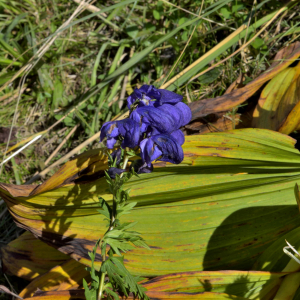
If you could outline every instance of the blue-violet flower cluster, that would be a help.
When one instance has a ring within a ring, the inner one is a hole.
[[[135,89],[133,93],[127,98],[127,105],[130,110],[129,118],[118,121],[111,121],[104,124],[101,131],[100,140],[107,138],[107,148],[112,149],[117,141],[120,140],[122,148],[131,148],[140,147],[142,161],[146,165],[151,168],[151,161],[158,160],[179,164],[183,159],[183,151],[181,147],[185,140],[182,132],[179,128],[189,123],[191,119],[191,111],[189,107],[181,101],[183,97],[173,92],[162,89],[157,89],[151,85],[144,85],[139,89]]]

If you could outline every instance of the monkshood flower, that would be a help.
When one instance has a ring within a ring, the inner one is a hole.
[[[140,107],[145,106],[153,106],[154,102],[150,100],[156,99],[160,99],[161,95],[158,90],[154,86],[150,85],[144,85],[139,89],[135,89],[133,93],[127,98],[127,103],[128,109],[130,109],[132,105],[138,101],[139,100],[138,104]]]
[[[120,175],[126,171],[125,169],[118,168],[112,167],[110,168],[109,168],[107,172],[110,177],[110,178],[115,179],[116,174]]]
[[[162,133],[166,133],[170,134],[177,130],[181,127],[189,123],[192,117],[190,108],[185,104],[181,102],[174,105],[165,104],[156,108],[154,107],[142,107],[138,108],[131,113],[130,118],[136,121],[140,125],[142,133],[146,133],[147,138],[148,137]],[[179,136],[179,143],[182,145],[184,142],[184,137],[181,132],[177,132],[174,136]],[[181,141],[183,137],[183,143]]]
[[[130,118],[139,124],[142,133],[146,132],[149,128],[152,134],[159,133],[170,133],[178,129],[178,124],[176,123],[176,119],[171,113],[167,113],[157,108],[150,106],[143,106],[145,107],[140,107],[135,110],[131,113]]]
[[[136,173],[138,174],[147,173],[151,173],[153,170],[153,165],[152,163],[149,167],[146,163],[144,163],[142,159],[134,160],[130,167],[130,171],[133,168]]]
[[[179,129],[175,131],[174,131],[170,134],[179,144],[180,146],[184,144],[185,140],[185,138],[183,132]]]
[[[131,119],[123,119],[125,120],[106,122],[102,127],[100,137],[100,142],[107,136],[107,148],[112,149],[119,138],[123,138],[121,145],[122,149],[126,147],[132,148],[136,147],[139,143],[140,137],[140,127],[138,123]]]
[[[115,150],[110,154],[112,159],[114,160],[112,161],[116,161],[116,165],[119,165],[121,161],[121,157],[122,151],[119,147],[119,149]]]
[[[179,102],[174,105],[167,104],[163,104],[163,105],[156,108],[166,113],[167,114],[171,115],[174,119],[176,123],[176,129],[178,129],[183,126],[187,124],[191,121],[192,116],[190,108],[185,104],[181,102]]]
[[[144,85],[139,89],[135,89],[133,93],[128,97],[127,102],[128,109],[131,109],[131,105],[135,104],[136,102],[138,107],[148,106],[152,106],[157,107],[162,105],[166,103],[171,104],[175,104],[181,101],[182,101],[183,97],[184,96],[182,96],[170,91],[162,89],[156,89],[154,86],[150,85]]]
[[[129,108],[131,109],[129,118],[121,121],[112,121],[104,124],[101,131],[100,139],[101,141],[107,136],[107,146],[110,150],[114,147],[117,140],[121,140],[121,146],[124,150],[127,147],[136,150],[138,145],[140,148],[141,161],[132,163],[132,168],[138,173],[147,173],[153,171],[153,165],[150,163],[157,160],[178,164],[183,160],[183,151],[181,147],[184,143],[185,139],[184,135],[180,128],[190,122],[192,116],[190,108],[185,104],[181,102],[183,97],[175,93],[161,89],[157,89],[153,86],[149,85],[144,85],[139,89],[135,89],[133,93],[128,97],[127,102]],[[125,170],[118,168],[110,168],[110,177],[114,179],[116,174],[120,174]],[[119,166],[120,148],[118,154],[113,152],[111,156],[116,161],[116,165]]]
[[[142,159],[147,165],[149,167],[151,166],[151,162],[159,158],[160,161],[164,161],[176,164],[178,164],[182,162],[184,156],[183,151],[180,144],[171,135],[163,134],[152,136],[141,141],[140,145],[141,151],[141,155]]]

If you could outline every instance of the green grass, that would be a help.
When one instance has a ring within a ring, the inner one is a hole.
[[[48,164],[49,166],[99,131],[103,123],[126,111],[126,97],[137,87],[143,84],[152,84],[159,87],[186,69],[185,73],[167,87],[185,96],[185,100],[193,101],[222,95],[241,72],[245,74],[247,82],[255,78],[271,64],[271,60],[279,49],[300,38],[300,5],[296,2],[294,6],[290,6],[273,21],[270,26],[251,43],[243,51],[226,60],[216,68],[204,73],[211,66],[227,58],[242,45],[249,41],[273,15],[271,15],[285,5],[281,1],[269,0],[253,5],[253,1],[212,0],[180,1],[168,0],[144,2],[131,0],[108,2],[94,1],[92,10],[87,9],[71,19],[69,24],[61,27],[79,6],[73,1],[58,0],[46,1],[36,0],[10,1],[0,0],[0,100],[0,124],[4,127],[16,127],[17,131],[15,142],[19,142],[39,132],[46,130],[58,120],[63,120],[33,145],[27,148],[13,160],[5,164],[1,171],[1,182],[23,184],[36,173],[46,168],[45,162],[75,125],[79,126]],[[5,212],[0,221],[0,246],[4,245],[17,236],[20,232],[13,223],[9,213]],[[220,43],[244,23],[248,27],[220,48]],[[191,64],[210,51],[213,52],[194,67],[187,70]],[[19,72],[29,62],[34,65],[29,73]],[[98,147],[98,139],[79,150],[82,152],[88,148]],[[6,143],[0,140],[2,157],[7,147]],[[58,167],[52,169],[38,183],[50,176]],[[39,56],[39,49],[44,46],[48,47],[44,54]],[[204,74],[190,82],[192,77],[200,72]],[[5,210],[5,205],[0,204],[0,213]],[[55,39],[50,46],[51,37]],[[98,13],[95,8],[102,9]]]

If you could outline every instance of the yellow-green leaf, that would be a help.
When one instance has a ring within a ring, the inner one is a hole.
[[[180,166],[168,165],[156,169],[150,174],[143,174],[129,181],[124,188],[131,188],[131,200],[138,203],[131,214],[124,216],[124,222],[138,221],[134,229],[142,234],[152,251],[136,248],[126,253],[125,262],[129,270],[135,274],[145,276],[154,276],[180,272],[226,269],[245,270],[250,269],[257,258],[270,245],[280,237],[300,226],[300,218],[293,191],[295,184],[300,181],[300,154],[294,147],[295,142],[292,138],[272,131],[260,129],[244,129],[225,132],[186,137],[184,147],[185,159]],[[9,210],[20,226],[29,230],[41,239],[86,265],[91,264],[87,252],[91,250],[95,242],[106,230],[104,218],[97,212],[99,196],[111,201],[107,183],[103,177],[98,178],[90,171],[87,176],[76,177],[75,183],[71,178],[58,185],[46,184],[37,192],[38,188],[28,194],[28,187],[1,184],[0,195],[7,203]],[[65,167],[64,177],[69,172]],[[101,262],[97,260],[96,267],[100,266]]]
[[[184,292],[191,293],[211,291],[212,292],[224,293],[249,299],[268,299],[269,294],[275,295],[283,279],[287,273],[275,273],[256,271],[208,271],[196,272],[178,273],[157,277],[142,284],[149,291],[178,292]]]
[[[147,295],[152,299],[162,300],[169,299],[182,299],[180,300],[187,299],[191,300],[198,299],[206,300],[208,299],[217,300],[221,300],[230,299],[231,295],[223,293],[216,293],[210,292],[190,294],[186,293],[178,293],[156,292],[148,292]],[[28,299],[37,300],[49,300],[53,299],[57,300],[86,299],[84,295],[84,290],[71,290],[69,291],[65,291],[43,292],[39,292],[36,296],[28,298],[24,298],[24,300],[30,300]],[[246,300],[246,298],[234,296],[233,295],[231,299],[240,300]],[[137,299],[130,296],[126,300],[131,300]],[[125,300],[125,298],[121,298],[121,299]]]
[[[29,232],[25,232],[15,240],[11,242],[7,245],[1,248],[2,266],[4,271],[16,276],[29,280],[33,279],[48,271],[55,266],[60,264],[66,261],[69,257],[53,248],[42,242],[36,238]]]
[[[32,296],[38,289],[44,291],[55,291],[64,290],[75,289],[82,286],[83,278],[89,277],[89,272],[85,271],[85,266],[72,259],[69,259],[60,265],[53,268],[51,270],[35,279],[28,285],[22,291],[19,295],[23,298],[26,297]]]
[[[282,71],[271,80],[266,86],[262,92],[259,100],[253,115],[253,126],[255,127],[276,130],[280,132],[288,134],[296,130],[300,122],[300,106],[299,102],[300,98],[300,64],[295,67],[290,67]]]

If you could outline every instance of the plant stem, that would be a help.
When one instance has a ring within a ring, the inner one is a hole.
[[[116,203],[115,196],[113,196],[113,206],[111,219],[110,226],[109,230],[111,230],[115,227],[114,226],[116,211]]]
[[[129,155],[125,155],[123,164],[122,169],[126,169],[127,164],[129,159]],[[123,174],[122,172],[121,176],[121,178]]]
[[[114,196],[113,199],[113,205],[111,221],[111,225],[109,230],[112,230],[114,226],[115,217],[116,209],[116,201]],[[123,162],[122,169],[126,169],[127,164],[129,159],[129,155],[127,155],[125,154],[124,160]],[[120,176],[121,179],[123,175],[123,172]]]
[[[110,226],[109,230],[112,230],[114,227],[114,223],[115,221],[117,204],[114,195],[113,200],[113,206],[111,220]],[[104,288],[104,284],[106,272],[105,272],[101,274],[99,290],[98,296],[98,300],[101,300],[103,293]],[[130,156],[125,154],[124,161],[122,167],[125,170]],[[102,265],[105,260],[105,257],[103,257],[102,263]],[[121,177],[123,176],[123,172],[120,176]]]
[[[100,285],[99,287],[98,300],[101,300],[102,298],[103,291],[104,285],[104,283],[106,272],[105,272],[101,274]]]
[[[99,289],[98,298],[96,299],[101,300],[103,293],[104,283],[106,272],[102,273],[101,276]],[[98,245],[100,249],[103,245],[103,238],[100,239],[102,240],[100,240]],[[105,254],[102,258],[102,265],[103,263],[106,259]],[[96,251],[98,247],[96,247],[95,253],[96,255]]]

